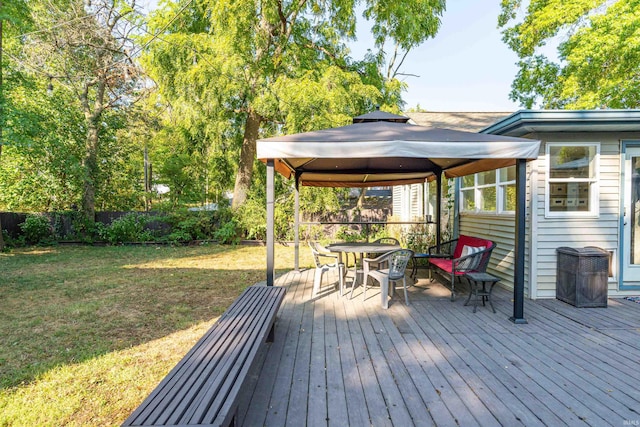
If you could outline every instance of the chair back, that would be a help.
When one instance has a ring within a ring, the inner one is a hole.
[[[395,280],[400,279],[404,276],[406,267],[409,261],[413,257],[414,251],[407,249],[400,249],[389,253],[389,280]]]
[[[374,241],[374,243],[386,244],[393,245],[400,245],[400,243],[398,239],[391,237],[383,237]]]
[[[320,268],[322,267],[322,263],[320,259],[321,246],[318,242],[310,241],[309,240],[308,244],[312,252],[313,257],[316,268]]]
[[[492,241],[489,240],[487,241],[488,245],[486,249],[482,254],[482,257],[478,264],[476,268],[477,271],[482,272],[486,272],[492,253],[493,249],[496,247],[496,243]]]

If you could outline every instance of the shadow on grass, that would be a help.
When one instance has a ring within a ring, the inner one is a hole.
[[[263,247],[229,247],[214,245],[202,247],[80,247],[24,250],[0,257],[0,269],[3,273],[0,289],[0,328],[3,344],[0,348],[0,389],[30,382],[56,366],[81,362],[108,353],[136,346],[218,317],[247,286],[263,281],[265,277]]]

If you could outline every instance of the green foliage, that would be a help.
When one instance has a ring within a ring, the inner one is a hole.
[[[29,85],[12,88],[8,95],[7,126],[4,134],[12,143],[4,147],[0,164],[0,206],[7,210],[28,211],[50,211],[71,210],[74,205],[81,205],[83,188],[84,170],[82,164],[86,128],[83,123],[84,118],[71,93],[63,87],[57,88],[50,96],[46,96],[45,80],[35,82],[34,88]],[[98,154],[103,160],[96,176],[96,201],[103,210],[127,210],[142,207],[142,152],[137,143],[123,134],[118,136],[128,123],[123,111],[111,111],[103,114],[104,126]]]
[[[203,240],[209,238],[214,232],[213,216],[205,212],[200,214],[200,212],[193,215],[189,215],[178,223],[176,227],[178,231],[182,232],[189,236],[189,240]]]
[[[136,115],[129,114],[128,103],[121,99],[131,81],[123,83],[121,65],[127,64],[129,75],[133,74],[134,66],[118,57],[116,66],[101,77],[114,73],[107,81],[108,105],[90,122],[97,126],[98,138],[90,181],[88,176],[86,152],[89,123],[83,107],[95,108],[98,95],[91,73],[101,70],[107,61],[91,64],[101,53],[118,55],[111,48],[91,50],[90,45],[109,44],[113,41],[108,30],[91,20],[97,15],[87,15],[84,1],[28,2],[18,1],[4,2],[0,14],[10,14],[3,28],[6,32],[3,46],[8,54],[3,59],[4,78],[2,88],[4,110],[0,116],[3,140],[2,160],[0,164],[0,209],[34,212],[69,210],[83,202],[83,193],[90,183],[95,191],[95,203],[102,209],[124,210],[142,207],[141,178],[142,149],[122,131]],[[88,79],[87,91],[82,90],[83,79]],[[75,13],[81,14],[80,19],[66,19]],[[91,3],[96,7],[105,3],[100,0]],[[73,40],[69,45],[63,41],[66,37]],[[129,91],[127,101],[134,99]],[[29,31],[32,25],[39,31]],[[117,2],[119,7],[125,3]]]
[[[326,234],[325,227],[321,225],[314,225],[307,228],[301,228],[300,230],[301,234],[300,238],[306,240],[324,241],[327,237]]]
[[[79,211],[74,211],[71,213],[72,225],[72,233],[69,237],[74,240],[78,240],[85,243],[91,243],[97,240],[100,240],[105,226],[101,223],[97,223],[89,219]]]
[[[528,108],[538,105],[544,108],[590,109],[597,108],[637,108],[640,104],[640,38],[637,33],[640,26],[640,0],[578,0],[574,1],[554,0],[533,0],[529,2],[524,19],[518,21],[521,2],[514,0],[503,0],[499,26],[503,28],[503,39],[518,56],[520,69],[512,86],[511,98]],[[543,47],[557,44],[557,58],[549,58]]]
[[[401,93],[407,87],[395,77],[407,52],[437,32],[445,5],[444,0],[415,0],[400,2],[366,2],[364,16],[372,22],[377,51],[368,53],[362,58],[352,58],[346,44],[355,37],[357,2],[342,0],[331,2],[258,3],[252,0],[226,1],[205,0],[198,2],[166,2],[149,18],[150,33],[142,41],[147,46],[142,62],[158,86],[162,102],[171,106],[164,118],[165,129],[162,153],[161,179],[171,183],[174,201],[209,192],[197,187],[198,183],[215,182],[226,189],[236,184],[234,203],[243,204],[253,179],[256,138],[280,132],[299,132],[347,124],[353,116],[372,110],[377,104],[388,110],[397,110],[402,104]],[[263,235],[253,218],[259,213],[255,206],[241,213],[250,235]],[[150,35],[158,31],[164,33],[161,40]]]
[[[355,242],[362,241],[366,239],[366,237],[363,232],[365,230],[356,230],[350,227],[342,225],[338,229],[335,234],[335,238],[340,241],[351,242]]]
[[[26,85],[10,86],[7,96],[8,103],[5,134],[12,143],[3,150],[3,157],[0,163],[0,205],[9,210],[40,211],[67,209],[74,203],[79,202],[81,189],[80,153],[77,143],[83,139],[83,127],[79,124],[82,120],[77,110],[71,107],[72,102],[67,93],[58,93],[47,98],[43,81],[34,81]]]
[[[52,229],[49,218],[44,215],[28,215],[25,220],[20,226],[23,233],[24,239],[27,244],[50,243],[52,238]]]
[[[152,234],[144,228],[148,220],[147,216],[135,213],[131,213],[116,219],[108,226],[99,231],[102,238],[112,244],[131,242],[143,242],[152,240]]]
[[[40,195],[27,201],[32,209],[42,210],[65,209],[79,202],[86,217],[91,220],[97,206],[105,209],[134,204],[135,194],[122,194],[120,189],[129,189],[134,181],[129,179],[131,160],[127,151],[128,145],[116,140],[116,134],[124,125],[127,110],[139,95],[137,64],[128,56],[133,43],[129,36],[136,25],[137,13],[128,0],[115,2],[105,0],[73,1],[28,2],[30,17],[38,31],[32,31],[22,35],[15,47],[15,56],[29,75],[32,86],[16,85],[10,91],[8,97],[14,102],[6,126],[16,136],[13,145],[21,145],[19,161],[28,167],[21,169],[29,179],[20,181],[30,188],[40,183],[44,190],[22,193]],[[21,194],[18,188],[12,194]],[[46,92],[52,92],[49,100]],[[17,123],[28,124],[24,128]]]
[[[264,165],[260,162],[256,164],[255,178],[250,195],[245,204],[233,212],[241,234],[247,239],[265,240],[266,236],[266,177]],[[274,226],[275,240],[292,240],[295,203],[295,190],[292,185],[281,176],[276,174],[275,185]],[[315,188],[300,187],[300,211],[308,215],[321,214],[329,214],[338,212],[342,209],[341,202],[348,193],[348,189]]]
[[[342,201],[346,199],[350,189],[343,188],[331,189],[333,188],[311,187],[300,187],[300,210],[308,215],[321,214],[328,214],[341,211]],[[293,196],[293,191],[290,195],[291,203],[294,203]]]
[[[435,227],[434,225],[430,225],[414,224],[409,227],[401,240],[405,242],[406,247],[417,253],[428,253],[428,248],[436,244]]]
[[[395,41],[399,48],[407,50],[418,45],[436,34],[440,25],[440,17],[445,9],[445,0],[419,0],[417,1],[395,2],[387,2],[367,1],[364,13],[365,17],[374,21],[372,32],[377,46],[384,46],[389,39]]]
[[[220,218],[227,216],[219,211],[202,211],[194,212],[184,210],[172,213],[149,218],[154,222],[165,223],[171,228],[171,232],[167,235],[159,239],[177,243],[189,242],[196,240],[206,240],[214,238],[215,234],[220,223]]]
[[[0,253],[4,253],[8,252],[13,248],[19,246],[21,242],[11,237],[6,230],[2,229],[4,230],[0,230],[4,244],[5,245],[1,248]]]
[[[266,206],[261,200],[252,197],[236,211],[237,225],[243,232],[247,239],[266,240]],[[274,225],[274,234],[277,226]]]
[[[214,237],[222,244],[230,244],[237,245],[240,241],[240,232],[237,221],[233,218],[226,222],[214,233]]]

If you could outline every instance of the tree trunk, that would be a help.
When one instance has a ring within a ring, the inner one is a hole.
[[[84,157],[82,163],[84,174],[84,183],[82,202],[82,210],[86,220],[90,223],[95,222],[95,199],[98,163],[99,131],[99,125],[105,107],[104,102],[106,83],[106,77],[102,74],[97,80],[95,98],[92,109],[89,102],[89,94],[90,86],[94,83],[89,83],[85,84],[84,89],[79,98],[83,107],[86,124],[87,128]]]
[[[359,208],[363,208],[364,203],[367,191],[367,188],[363,187],[358,198],[356,206]]]
[[[256,156],[256,143],[261,122],[261,117],[253,111],[250,111],[246,122],[238,170],[235,183],[232,205],[234,209],[239,207],[244,204],[251,184],[254,160]]]
[[[82,163],[84,171],[84,185],[82,203],[82,210],[85,217],[89,222],[95,221],[95,189],[97,162],[98,132],[98,128],[94,119],[91,118],[87,120],[88,127],[85,148],[85,156]]]
[[[1,157],[3,143],[2,134],[4,123],[4,95],[2,67],[2,56],[3,48],[2,44],[3,30],[3,21],[0,17],[0,155]],[[3,236],[1,218],[0,220],[0,253],[4,248],[5,244]],[[2,0],[0,0],[0,9],[2,9]]]

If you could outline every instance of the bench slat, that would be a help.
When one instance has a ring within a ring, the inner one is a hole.
[[[242,382],[237,380],[240,372],[245,365],[251,365],[246,361],[252,361],[252,355],[257,352],[262,342],[262,337],[268,335],[268,328],[270,307],[267,300],[261,300],[257,311],[252,311],[253,317],[252,322],[248,323],[249,327],[243,329],[240,338],[250,345],[235,346],[230,353],[226,352],[224,356],[224,363],[221,368],[226,373],[218,377],[215,384],[209,384],[202,394],[201,401],[212,403],[208,405],[193,405],[192,408],[197,409],[193,415],[187,418],[190,423],[209,423],[213,421],[206,421],[207,415],[209,420],[213,420],[221,408],[225,399],[231,402],[235,401],[235,396],[231,396],[233,384]],[[219,393],[220,389],[227,390],[226,394]]]
[[[265,342],[274,323],[277,312],[284,297],[285,289],[277,287],[251,286],[244,291],[220,318],[161,382],[125,422],[123,426],[177,425],[182,424],[196,425],[202,423],[218,425],[227,425],[234,416],[239,394],[263,342]]]
[[[180,411],[179,405],[184,402],[190,403],[195,393],[200,389],[202,382],[209,380],[209,374],[219,366],[220,359],[213,357],[228,345],[228,340],[232,338],[227,332],[244,318],[235,316],[246,306],[246,301],[253,301],[257,304],[257,299],[247,299],[248,294],[242,294],[229,309],[226,316],[221,317],[216,323],[170,373],[166,378],[166,383],[161,383],[155,396],[151,397],[147,410],[140,415],[141,425],[172,425],[179,421]],[[175,397],[183,393],[186,394],[179,399]],[[208,365],[202,361],[210,360]]]
[[[252,364],[261,348],[261,344],[266,341],[276,317],[267,316],[263,316],[261,323],[254,334],[249,339],[252,344],[251,348],[245,349],[244,363],[236,363],[234,366],[234,375],[228,375],[223,386],[230,389],[226,399],[223,400],[222,395],[218,395],[211,406],[210,410],[206,413],[203,422],[218,425],[225,425],[229,417],[233,414],[232,407],[236,402],[245,381],[252,368]],[[279,301],[273,299],[267,300],[266,309],[266,314],[279,306]],[[214,413],[213,408],[219,408]]]
[[[171,411],[172,415],[166,422],[161,416],[156,423],[172,425],[179,422],[186,422],[190,424],[200,424],[202,415],[197,412],[202,404],[207,405],[211,397],[207,398],[208,394],[217,394],[221,387],[241,348],[238,344],[244,341],[251,343],[250,339],[246,337],[245,333],[256,327],[261,315],[260,310],[263,304],[259,296],[255,296],[250,299],[244,298],[245,308],[241,315],[222,319],[219,335],[213,346],[198,360],[194,370],[190,374],[188,382],[182,386],[180,391],[176,393],[179,397],[171,396],[169,407],[176,407]],[[181,390],[186,390],[186,394]]]

